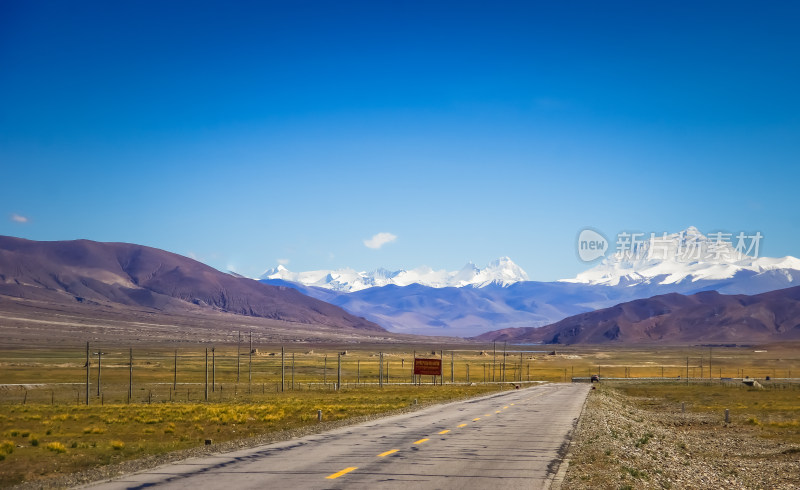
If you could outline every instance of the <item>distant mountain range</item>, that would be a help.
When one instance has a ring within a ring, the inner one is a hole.
[[[751,296],[743,295],[722,295],[715,291],[708,291],[688,296],[672,293],[628,302],[591,312],[573,316],[542,328],[511,328],[481,334],[477,339],[485,341],[506,341],[514,343],[540,342],[550,344],[582,344],[667,342],[672,343],[731,343],[800,340],[800,286]]]
[[[551,282],[535,282],[506,256],[481,269],[471,264],[456,273],[425,268],[387,272],[323,271],[296,274],[280,267],[266,273],[261,282],[222,272],[185,257],[140,245],[86,241],[39,242],[0,236],[0,308],[4,296],[54,303],[139,307],[169,312],[211,310],[299,323],[382,332],[384,328],[397,333],[508,339],[515,341],[582,342],[612,339],[627,341],[692,341],[692,325],[718,325],[723,333],[705,332],[701,338],[723,342],[727,338],[794,338],[794,307],[777,290],[800,286],[800,261],[794,257],[772,258],[747,256],[733,244],[704,236],[693,227],[682,232],[639,243],[629,256],[612,255],[574,279]],[[574,317],[596,310],[606,311],[603,317]],[[620,304],[618,317],[604,309]],[[775,290],[776,296],[760,296],[746,297]],[[708,312],[719,312],[725,323],[715,316],[702,316]]]
[[[737,249],[737,238],[733,236],[705,236],[694,226],[674,234],[649,237],[605,259],[598,265],[565,282],[611,286],[632,286],[656,284],[665,286],[687,282],[734,280],[737,276],[751,278],[761,275],[755,289],[784,287],[799,279],[797,272],[800,268],[800,259],[788,256],[781,258],[757,257],[746,255],[743,250],[752,243],[745,240],[742,248]],[[745,284],[737,288],[748,288]]]
[[[391,331],[427,335],[476,336],[488,331],[505,328],[545,326],[573,315],[633,300],[671,293],[689,295],[704,291],[750,295],[800,285],[800,260],[793,257],[775,258],[754,258],[737,251],[735,244],[708,237],[692,226],[681,232],[639,242],[629,255],[611,255],[592,268],[574,278],[552,282],[528,281],[526,273],[505,256],[471,275],[469,265],[457,273],[439,272],[435,281],[422,272],[369,273],[351,271],[350,276],[338,275],[340,271],[319,271],[312,273],[293,273],[279,268],[265,273],[263,283],[293,287],[308,295],[340,306],[350,312],[380,324]],[[400,278],[392,282],[383,278]]]
[[[262,281],[279,280],[342,292],[353,292],[375,287],[381,287],[390,285],[405,286],[416,284],[436,288],[473,286],[478,288],[493,285],[506,286],[517,282],[529,280],[527,274],[508,257],[501,257],[482,269],[470,262],[458,271],[434,270],[429,267],[424,266],[409,270],[390,271],[383,268],[368,272],[351,269],[321,270],[296,273],[290,271],[282,265],[268,270],[261,277]]]
[[[235,277],[183,256],[144,246],[122,243],[105,243],[83,240],[43,242],[0,236],[0,307],[3,296],[57,303],[81,303],[102,306],[121,305],[173,312],[211,310],[284,321],[381,332],[385,331],[376,324],[347,312],[338,307],[302,294],[292,288],[270,286],[251,279]]]

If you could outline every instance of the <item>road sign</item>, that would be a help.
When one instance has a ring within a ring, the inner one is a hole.
[[[441,359],[430,359],[416,358],[414,361],[414,375],[427,375],[442,376],[442,363]]]

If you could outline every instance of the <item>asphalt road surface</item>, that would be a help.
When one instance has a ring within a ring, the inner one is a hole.
[[[297,439],[239,451],[191,459],[100,483],[91,488],[111,489],[158,487],[203,489],[285,488],[290,489],[369,489],[382,488],[425,489],[548,488],[558,468],[589,389],[587,384],[545,384],[530,388],[508,391],[475,399],[434,406],[411,413],[389,417]]]

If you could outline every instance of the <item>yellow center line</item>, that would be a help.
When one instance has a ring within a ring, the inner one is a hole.
[[[483,416],[488,417],[492,416],[490,415],[492,414],[486,414]]]
[[[357,469],[357,467],[349,467],[337,472],[332,474],[326,477],[326,479],[335,479],[341,476]]]
[[[387,456],[396,452],[398,452],[398,449],[393,449],[388,451],[387,451],[377,455],[379,457],[383,457]]]
[[[501,410],[496,410],[495,414],[496,413],[501,413]]]
[[[429,440],[428,438],[424,438],[412,443],[415,444],[420,444],[425,442]]]
[[[474,418],[473,421],[477,421],[480,420],[480,417],[476,417],[478,418]]]
[[[510,405],[512,406],[516,404],[512,403]]]
[[[508,409],[509,407],[508,406],[504,406],[503,409]]]
[[[440,434],[445,434],[451,431],[449,430],[443,430],[437,433]]]

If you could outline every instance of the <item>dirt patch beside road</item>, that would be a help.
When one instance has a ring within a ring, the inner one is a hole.
[[[680,406],[658,397],[651,398],[627,396],[620,389],[605,386],[591,392],[574,437],[567,472],[562,485],[562,489],[617,488],[757,488],[787,489],[800,487],[800,445],[795,442],[796,429],[779,438],[773,433],[766,434],[756,423],[742,423],[741,418],[726,424],[723,413],[707,412],[702,410],[681,412]]]

